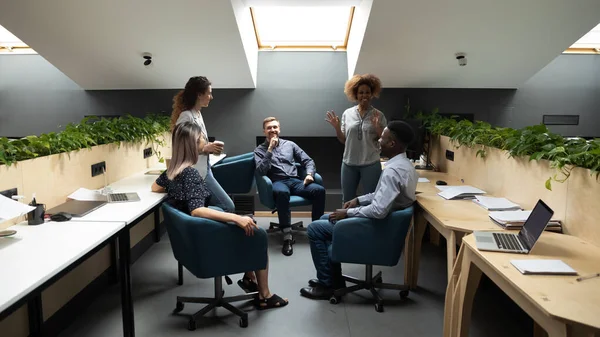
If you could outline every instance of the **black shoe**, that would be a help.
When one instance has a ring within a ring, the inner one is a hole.
[[[312,299],[320,299],[329,300],[330,298],[333,294],[334,293],[332,288],[324,286],[325,285],[318,284],[317,286],[313,287],[306,287],[301,289],[300,292],[302,296]]]
[[[318,279],[311,279],[308,281],[308,285],[311,287],[315,287],[321,284]]]
[[[287,239],[289,240],[284,240],[282,251],[283,255],[287,256],[291,256],[293,253],[293,245],[295,242],[295,240],[291,239],[292,240]]]

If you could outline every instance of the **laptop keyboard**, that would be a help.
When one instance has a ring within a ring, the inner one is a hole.
[[[502,249],[517,250],[522,250],[522,248],[520,244],[516,238],[513,234],[493,233],[493,236],[496,243],[498,247]]]
[[[113,193],[109,195],[111,196],[110,197],[111,201],[128,201],[128,199],[127,194],[123,193]]]

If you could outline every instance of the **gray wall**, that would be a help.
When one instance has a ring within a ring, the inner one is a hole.
[[[347,66],[345,53],[315,52],[261,52],[259,56],[258,89],[226,89],[214,90],[215,99],[204,112],[209,134],[225,141],[228,153],[235,154],[253,150],[255,137],[262,134],[261,123],[263,118],[271,115],[279,117],[282,123],[282,136],[333,136],[333,130],[324,120],[324,112],[330,108],[340,113],[350,105],[343,92]],[[386,88],[374,105],[382,110],[389,119],[402,114],[406,101],[409,97],[413,108],[428,110],[438,106],[443,113],[473,113],[477,119],[503,126],[518,127],[540,123],[544,114],[581,114],[580,125],[575,127],[550,127],[553,131],[568,135],[599,136],[600,117],[596,111],[600,101],[600,57],[589,55],[561,55],[532,78],[520,90],[446,89],[400,89]],[[77,122],[86,114],[112,115],[129,113],[138,117],[150,112],[170,112],[174,90],[138,90],[84,91],[39,55],[0,55],[0,136],[16,137],[58,130],[68,122]]]

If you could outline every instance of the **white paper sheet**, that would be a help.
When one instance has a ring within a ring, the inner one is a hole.
[[[76,200],[85,201],[104,201],[106,200],[106,196],[102,195],[102,193],[98,190],[91,190],[84,188],[80,188],[68,196],[68,198]]]
[[[12,219],[25,214],[35,209],[35,207],[30,206],[17,201],[13,200],[2,195],[0,195],[0,222],[7,220]]]
[[[421,183],[426,183],[430,182],[430,180],[426,178],[422,177],[424,178],[418,178],[418,182]]]
[[[219,162],[224,158],[226,157],[226,154],[224,153],[219,154],[221,155],[209,154],[209,162],[211,166],[213,166]]]

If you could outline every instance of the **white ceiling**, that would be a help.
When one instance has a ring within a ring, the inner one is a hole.
[[[214,88],[254,88],[256,84],[257,47],[247,6],[274,5],[358,5],[353,26],[348,49],[348,74],[372,72],[380,76],[387,87],[490,88],[516,88],[524,82],[600,22],[600,0],[428,0],[171,0],[105,0],[101,1],[57,0],[52,1],[20,0],[0,2],[0,23],[82,87],[86,89],[150,89],[181,88],[190,76],[205,75],[211,79]],[[468,65],[460,68],[454,56],[456,52],[466,52]],[[152,52],[154,61],[152,67],[143,67],[142,52]]]
[[[215,88],[253,88],[255,85],[231,2],[223,0],[110,0],[92,1],[70,0],[40,1],[36,0],[0,1],[0,24],[12,32],[84,89],[147,89],[182,88],[190,76],[204,75],[211,79]],[[153,67],[147,68],[143,66],[142,52],[153,53]]]
[[[379,75],[386,87],[475,88],[517,88],[600,22],[600,0],[435,0],[374,0],[355,70],[356,74],[371,72]],[[458,52],[466,52],[468,65],[460,68],[454,55]]]

